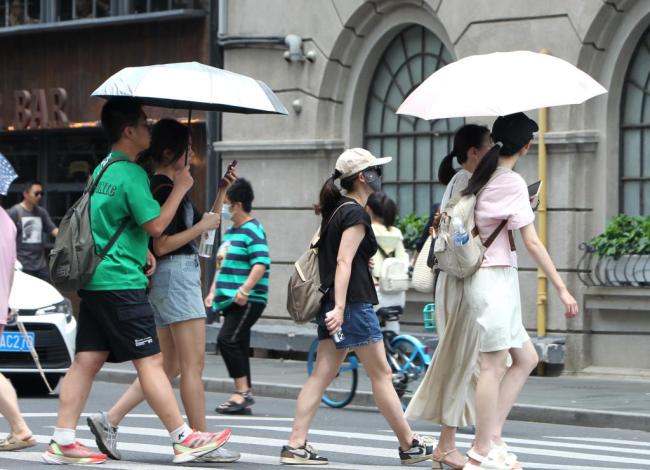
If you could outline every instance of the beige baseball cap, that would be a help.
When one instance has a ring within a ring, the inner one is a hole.
[[[367,150],[362,148],[352,148],[344,151],[338,158],[336,162],[335,169],[341,173],[340,178],[345,178],[351,176],[369,168],[386,164],[392,161],[392,157],[377,158]]]

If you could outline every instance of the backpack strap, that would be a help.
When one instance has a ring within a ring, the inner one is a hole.
[[[315,248],[319,246],[320,240],[322,236],[322,235],[333,219],[336,214],[343,206],[357,204],[354,202],[349,201],[343,203],[336,207],[336,208],[333,212],[324,226],[323,226],[318,235],[318,240],[317,240],[313,243],[312,244],[310,248]]]
[[[122,161],[128,161],[128,159],[120,158],[113,160],[109,161],[102,169],[99,173],[96,178],[90,180],[85,190],[91,195],[94,193],[101,178],[109,166],[115,163]],[[129,220],[127,217],[120,225],[116,231],[105,246],[99,253],[100,258],[104,258],[108,252],[112,247],[128,224]]]
[[[130,161],[124,158],[119,158],[110,161],[101,169],[96,178],[91,177],[84,191],[89,192],[91,196],[95,191],[98,184],[108,167],[115,163],[125,161]]]
[[[354,202],[348,201],[341,204],[335,209],[324,226],[322,228],[319,233],[318,240],[311,245],[311,248],[317,248],[320,243],[321,237],[325,230],[333,219],[336,214],[343,206],[357,204]],[[329,287],[325,287],[325,283],[322,282],[319,289],[324,295],[329,291]],[[334,275],[332,273],[332,280],[326,284],[330,285],[333,283],[334,279],[333,280]]]
[[[490,246],[494,241],[500,232],[505,226],[507,224],[507,220],[503,220],[483,244],[486,249],[490,247]],[[511,230],[508,230],[508,235],[511,251],[516,251],[516,245],[515,247],[514,237]],[[478,236],[479,234],[478,227],[475,226],[472,231],[472,236]]]
[[[386,259],[393,257],[387,252],[378,244],[377,247],[378,251],[382,254],[382,256]],[[394,250],[393,252],[390,253],[394,253]]]

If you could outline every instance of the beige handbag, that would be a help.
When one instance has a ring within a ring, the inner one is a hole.
[[[430,250],[433,249],[432,244],[432,236],[429,236],[423,246],[416,260],[413,271],[412,282],[412,287],[419,292],[432,294],[434,287],[434,274],[432,269],[427,264],[428,255]]]

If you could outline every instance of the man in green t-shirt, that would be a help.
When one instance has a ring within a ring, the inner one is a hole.
[[[183,420],[169,380],[164,371],[152,310],[146,295],[147,278],[155,268],[155,261],[148,249],[149,236],[159,237],[173,218],[185,194],[194,185],[188,166],[175,174],[173,190],[162,208],[152,197],[146,172],[135,162],[139,153],[150,145],[150,130],[140,102],[132,98],[121,97],[109,99],[102,109],[101,121],[112,145],[111,152],[94,171],[93,178],[110,160],[121,160],[106,170],[91,199],[91,225],[93,237],[98,251],[104,247],[123,221],[128,221],[126,227],[97,268],[90,280],[79,292],[81,301],[76,340],[76,353],[72,364],[61,385],[58,417],[53,437],[42,459],[47,464],[95,464],[104,462],[108,457],[104,453],[94,452],[75,440],[75,429],[91,388],[93,379],[105,362],[133,361],[146,399],[169,432],[173,445],[175,463],[192,461],[221,447],[231,435],[229,429],[219,433],[194,432]],[[105,433],[116,434],[117,428],[105,422]]]

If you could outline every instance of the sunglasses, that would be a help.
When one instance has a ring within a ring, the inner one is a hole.
[[[377,176],[382,177],[383,173],[383,167],[381,166],[377,166],[373,167],[370,167],[363,171],[371,171],[377,174]]]

